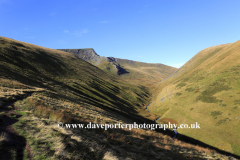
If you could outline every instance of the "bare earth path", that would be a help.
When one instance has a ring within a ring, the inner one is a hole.
[[[13,110],[9,110],[5,108],[9,105],[5,105],[4,108],[5,109],[0,109],[0,112],[5,112],[2,116],[2,122],[0,125],[0,159],[3,160],[12,160],[10,159],[22,160],[24,155],[24,150],[26,149],[28,157],[25,158],[30,159],[31,159],[30,149],[26,142],[26,139],[22,136],[21,136],[14,130],[13,125],[13,124],[17,122],[19,117],[21,117],[21,115],[17,113]],[[16,118],[10,118],[9,114],[11,113],[17,115]],[[13,108],[17,110],[17,107],[14,106],[14,104],[10,104]]]

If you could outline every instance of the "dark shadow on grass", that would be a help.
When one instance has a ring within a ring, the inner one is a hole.
[[[75,90],[75,92],[81,92],[82,88],[87,91],[91,93],[88,94],[93,94],[93,95],[101,98],[105,100],[106,101],[107,101],[114,106],[116,106],[120,109],[124,111],[128,111],[128,112],[134,108],[132,104],[123,99],[118,97],[118,96],[115,95],[118,93],[114,93],[108,92],[99,87],[94,88],[98,91],[90,90],[89,88],[79,85],[75,85],[73,86],[77,88],[80,90]],[[104,94],[102,95],[97,92],[97,91],[101,92],[102,93]],[[100,101],[101,101],[96,98],[95,99],[95,100]],[[89,98],[92,98],[92,96],[89,96]],[[84,94],[83,92],[82,94]],[[110,98],[107,98],[108,97]]]
[[[3,118],[3,124],[0,125],[0,134],[4,133],[6,135],[7,139],[5,139],[1,142],[0,143],[0,151],[1,159],[14,159],[15,156],[16,160],[23,160],[24,150],[26,146],[26,140],[24,137],[17,134],[11,125],[19,121],[17,119],[13,119],[4,115]],[[13,152],[17,153],[15,154],[17,155],[13,155]],[[19,115],[18,117],[20,117]]]
[[[1,159],[14,159],[14,156],[15,156],[15,159],[18,160],[23,160],[24,152],[24,150],[26,146],[26,139],[22,136],[19,135],[14,129],[12,125],[15,124],[22,115],[16,114],[12,112],[15,112],[10,110],[4,109],[5,108],[9,107],[7,106],[12,106],[13,109],[16,109],[14,102],[19,101],[17,100],[22,100],[27,97],[32,95],[33,92],[29,92],[25,94],[18,97],[18,95],[15,100],[10,102],[10,101],[5,102],[4,106],[3,109],[1,109],[1,112],[4,111],[8,112],[8,116],[7,117],[6,113],[1,117],[2,121],[2,122],[0,125],[0,136],[3,132],[6,136],[5,135],[6,139],[1,142],[0,143],[0,151]],[[16,118],[9,118],[12,116],[16,116]],[[16,152],[16,155],[14,155],[13,154],[12,152]]]
[[[3,61],[10,64],[13,64],[25,70],[28,70],[36,73],[40,73],[38,68],[36,68],[37,66],[44,69],[44,70],[53,75],[60,75],[65,73],[65,69],[62,69],[66,67],[64,63],[59,59],[61,58],[56,58],[56,57],[40,49],[35,50],[26,48],[27,47],[19,49],[17,47],[13,47],[8,49],[4,51],[7,52],[7,56],[3,56],[1,53],[0,56],[1,61]]]

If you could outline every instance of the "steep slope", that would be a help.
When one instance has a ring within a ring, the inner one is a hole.
[[[223,150],[239,155],[240,155],[240,130],[239,126],[240,122],[240,100],[239,96],[240,92],[240,40],[234,43],[215,46],[204,49],[198,53],[177,71],[169,77],[160,83],[154,95],[153,102],[149,108],[153,112],[162,116],[162,118],[158,121],[163,123],[168,121],[175,122],[179,124],[192,124],[198,122],[201,128],[199,129],[178,129],[179,133],[192,137]]]
[[[1,37],[0,40],[0,65],[1,85],[4,87],[14,88],[23,86],[44,88],[47,90],[45,94],[57,97],[63,97],[71,101],[86,103],[106,109],[123,113],[127,115],[136,113],[135,109],[138,108],[144,104],[148,95],[148,91],[144,87],[140,87],[128,84],[114,75],[107,73],[92,65],[80,59],[69,53],[45,48]]]
[[[146,63],[129,60],[125,59],[121,59],[112,57],[107,57],[99,56],[94,50],[94,49],[89,48],[91,49],[59,49],[59,50],[71,53],[77,57],[82,59],[94,65],[107,72],[117,75],[123,79],[130,81],[128,82],[134,84],[138,84],[147,86],[151,86],[162,80],[167,77],[175,71],[177,70],[176,68],[165,65],[158,63],[155,64],[151,63]]]

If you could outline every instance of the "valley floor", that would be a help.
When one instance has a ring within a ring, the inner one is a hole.
[[[22,159],[23,157],[27,159],[104,159],[114,160],[129,159],[161,159],[165,160],[186,159],[234,159],[217,153],[213,150],[211,150],[183,142],[163,134],[148,130],[137,129],[133,129],[130,131],[127,129],[113,129],[105,131],[100,129],[95,130],[81,129],[74,129],[58,128],[56,124],[57,122],[52,119],[47,118],[35,111],[27,108],[33,100],[36,97],[40,98],[38,94],[34,94],[22,101],[18,101],[13,104],[8,105],[13,107],[6,110],[7,104],[3,110],[2,108],[3,122],[1,126],[1,156],[5,159]],[[75,123],[80,123],[85,124],[89,122],[98,123],[128,123],[132,120],[122,119],[116,120],[111,113],[103,115],[104,114],[92,114],[88,111],[93,111],[95,107],[93,106],[79,106],[77,110],[75,107]],[[49,99],[47,103],[56,103],[57,99]]]

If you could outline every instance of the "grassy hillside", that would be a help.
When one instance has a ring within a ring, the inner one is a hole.
[[[148,95],[148,91],[142,87],[127,84],[127,83],[115,76],[107,73],[92,65],[68,53],[32,45],[1,37],[0,42],[0,73],[2,79],[7,79],[10,81],[1,81],[1,85],[7,87],[14,87],[15,80],[22,85],[28,85],[41,88],[46,88],[49,92],[47,93],[57,96],[64,96],[70,100],[79,101],[97,106],[103,106],[107,108],[113,108],[120,111],[133,111],[135,107],[140,107],[146,102],[146,98]]]
[[[133,83],[137,83],[142,84],[146,86],[152,86],[159,82],[170,75],[175,71],[177,70],[176,68],[161,64],[155,63],[157,64],[151,63],[146,63],[122,59],[115,58],[115,60],[121,67],[125,68],[128,73],[126,74],[121,74],[120,77],[124,79],[126,79],[133,82]]]
[[[117,76],[106,72],[66,52],[54,50],[14,40],[8,38],[0,37],[0,149],[0,155],[1,159],[57,159],[81,159],[85,160],[90,159],[104,159],[108,160],[119,159],[177,159],[181,160],[190,159],[228,159],[228,157],[219,154],[214,150],[186,143],[163,134],[150,130],[121,128],[104,130],[104,129],[76,129],[59,128],[56,124],[58,122],[78,124],[111,124],[141,122],[152,122],[145,118],[153,120],[158,118],[153,114],[143,110],[144,106],[150,101],[150,93],[145,87],[138,85],[133,85]]]
[[[146,86],[151,87],[162,80],[167,77],[175,71],[178,69],[173,67],[172,67],[158,63],[154,64],[155,63],[146,63],[129,60],[125,59],[121,59],[112,57],[105,57],[97,55],[95,51],[92,49],[60,49],[60,50],[71,53],[79,58],[83,59],[88,62],[94,65],[107,72],[111,73],[115,75],[119,75],[122,79],[126,80],[130,83],[134,84],[138,84]]]
[[[201,129],[178,129],[179,133],[192,137],[223,150],[239,155],[240,155],[240,127],[239,129],[240,121],[240,72],[240,40],[234,43],[215,46],[204,49],[198,53],[183,66],[167,79],[160,83],[154,95],[153,102],[149,108],[153,113],[161,115],[163,117],[157,122],[171,121],[176,122],[179,124],[191,124],[197,122],[200,124]]]

